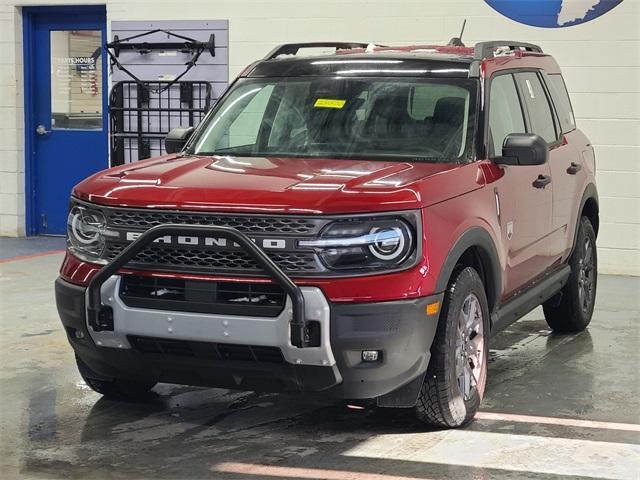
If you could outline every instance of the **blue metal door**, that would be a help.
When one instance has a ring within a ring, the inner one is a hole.
[[[25,61],[25,125],[27,230],[29,234],[64,234],[66,230],[66,218],[69,195],[73,186],[88,176],[108,166],[106,57],[103,47],[106,41],[106,12],[104,6],[90,7],[36,7],[24,9]]]

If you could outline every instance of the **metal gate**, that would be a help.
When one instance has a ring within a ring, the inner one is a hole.
[[[171,129],[178,127],[197,126],[212,105],[212,87],[210,83],[197,81],[184,81],[176,82],[167,87],[171,82],[167,81],[145,82],[141,84],[134,81],[123,81],[115,83],[110,93],[109,105],[111,165],[119,165],[164,154],[164,138]]]

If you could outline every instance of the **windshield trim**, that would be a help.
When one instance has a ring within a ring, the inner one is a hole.
[[[184,152],[184,156],[208,157],[263,158],[285,158],[318,159],[352,160],[379,161],[394,161],[414,163],[460,163],[460,157],[447,158],[443,157],[423,157],[411,155],[371,153],[350,155],[345,155],[333,152],[328,152],[324,155],[295,154],[283,152],[276,152],[265,155],[264,153],[240,153],[202,152],[196,153],[188,152]]]

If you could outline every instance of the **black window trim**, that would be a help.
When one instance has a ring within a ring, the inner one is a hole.
[[[544,75],[549,75],[541,68],[529,67],[527,68],[513,68],[500,70],[493,74],[487,81],[485,91],[485,99],[483,117],[484,126],[483,139],[484,157],[491,160],[497,156],[494,151],[494,156],[490,156],[489,135],[489,104],[490,100],[491,84],[494,78],[503,75],[511,75],[515,84],[522,112],[523,112],[525,127],[527,132],[531,134],[531,125],[529,112],[520,87],[515,75],[519,73],[524,73],[531,72],[536,73],[542,84],[548,102],[551,110],[557,139],[553,142],[548,142],[549,149],[552,150],[562,145],[564,132],[562,130],[554,103],[552,101],[549,89],[545,81]]]
[[[513,75],[516,81],[516,85],[521,94],[523,99],[526,98],[521,86],[517,78],[515,78],[518,73],[534,73],[540,82],[548,104],[554,125],[554,128],[556,140],[552,142],[547,142],[550,150],[562,145],[563,141],[562,139],[563,135],[558,116],[551,98],[550,92],[542,74],[543,70],[536,68],[529,68],[527,69],[521,69]],[[526,114],[528,119],[527,126],[527,133],[536,133],[532,131],[532,124],[530,114],[526,100],[522,100],[525,105]]]
[[[491,146],[489,143],[489,124],[491,87],[494,79],[500,76],[509,75],[514,85],[520,106],[524,126],[526,131],[530,130],[528,113],[515,77],[514,73],[522,70],[518,69],[508,69],[499,71],[492,75],[487,84],[484,116],[484,127],[483,138],[485,153],[486,157],[491,160],[496,158],[502,155],[502,152],[494,152],[491,156]]]
[[[553,106],[554,112],[557,117],[560,131],[563,136],[574,131],[577,130],[577,125],[575,119],[575,115],[571,99],[562,73],[547,73],[546,71],[542,71],[542,76],[543,82],[548,92],[549,97]],[[551,93],[551,88],[547,79],[552,76],[556,76],[560,78],[564,87],[567,97],[571,111],[571,114],[574,120],[572,129],[565,131],[563,130],[562,125],[559,118],[558,109]]]

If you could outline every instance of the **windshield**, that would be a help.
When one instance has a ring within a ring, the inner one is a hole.
[[[468,79],[415,79],[299,77],[285,78],[241,79],[207,117],[203,126],[189,143],[187,153],[214,155],[357,158],[397,158],[406,161],[452,161],[471,157],[471,141],[474,124],[476,82]]]

